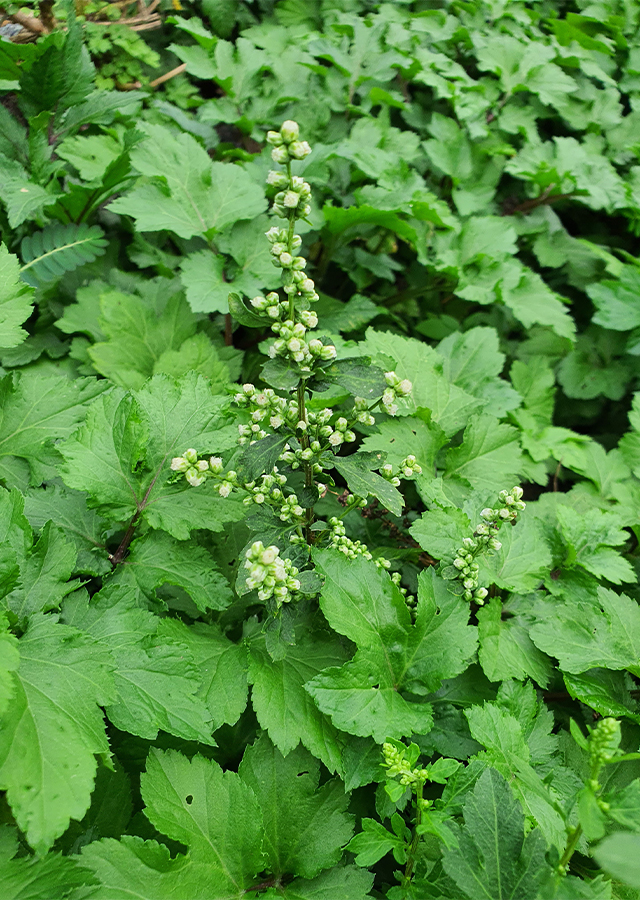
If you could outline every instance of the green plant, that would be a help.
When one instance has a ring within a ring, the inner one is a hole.
[[[26,47],[2,43],[0,164],[5,178],[0,266],[0,532],[0,895],[10,897],[203,898],[450,900],[631,900],[640,888],[634,852],[640,831],[638,537],[637,264],[634,256],[638,21],[635,8],[623,3],[458,3],[447,5],[333,2],[232,5],[210,11],[213,34],[187,11],[173,24],[190,92],[201,94],[195,114],[166,98],[98,91],[78,23]]]

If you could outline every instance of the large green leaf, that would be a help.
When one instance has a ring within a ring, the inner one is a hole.
[[[101,707],[113,701],[115,693],[112,675],[113,664],[108,648],[100,645],[91,637],[67,625],[58,624],[55,617],[39,615],[32,616],[27,631],[19,642],[20,666],[14,674],[15,693],[0,721],[0,781],[17,822],[33,848],[40,853],[46,852],[67,827],[71,818],[81,819],[88,807],[96,771],[96,754],[109,757],[109,746],[105,732]]]
[[[211,161],[207,153],[192,135],[184,133],[174,137],[163,126],[145,124],[144,129],[149,138],[131,152],[132,165],[145,177],[141,183],[109,206],[112,211],[134,217],[139,231],[157,231],[168,229],[186,239],[200,234],[209,236],[242,219],[250,219],[262,212],[266,207],[263,191],[240,166]]]
[[[130,592],[123,589],[106,589],[104,593],[92,599],[92,603],[80,592],[69,598],[64,607],[64,619],[91,637],[99,646],[112,655],[115,665],[113,676],[117,694],[106,707],[109,718],[120,729],[150,740],[156,738],[160,729],[188,740],[196,740],[213,745],[211,718],[202,698],[197,695],[201,679],[187,646],[156,633],[160,620],[139,606]]]
[[[288,649],[283,660],[272,660],[267,653],[264,636],[254,636],[249,645],[249,681],[252,686],[252,704],[260,725],[267,731],[273,743],[285,755],[294,749],[300,742],[332,772],[341,769],[342,736],[329,718],[320,711],[303,686],[325,668],[342,664],[349,655],[335,638],[322,633],[302,634],[297,635],[296,645]]]
[[[105,390],[106,385],[95,380],[78,378],[72,381],[63,376],[47,375],[28,370],[19,374],[9,374],[0,380],[0,456],[19,457],[29,463],[33,481],[37,483],[43,482],[61,457],[51,443],[69,436],[86,414],[86,404]]]
[[[0,348],[8,348],[17,346],[27,338],[27,332],[20,326],[30,317],[32,310],[32,290],[20,283],[20,266],[17,257],[9,253],[4,245],[0,243]]]
[[[154,749],[148,759],[146,772],[141,776],[141,790],[146,815],[158,830],[187,845],[193,862],[208,864],[208,889],[211,895],[225,897],[227,891],[240,891],[249,887],[254,877],[264,866],[261,849],[262,835],[260,807],[252,790],[234,771],[224,772],[215,762],[196,756],[190,760],[175,751],[162,752]]]
[[[443,863],[446,871],[470,900],[528,900],[537,893],[537,889],[546,874],[545,853],[545,842],[539,830],[530,831],[524,838],[524,816],[505,779],[493,769],[487,769],[482,775],[464,805],[464,826],[459,836],[458,846],[445,849]]]
[[[178,382],[159,374],[134,395],[115,389],[101,397],[90,407],[86,423],[61,449],[66,461],[64,479],[69,486],[87,491],[102,515],[117,520],[140,515],[153,526],[167,531],[179,540],[185,540],[193,528],[222,529],[224,523],[240,517],[242,507],[232,499],[224,499],[207,488],[193,488],[185,482],[168,484],[171,459],[194,445],[212,452],[224,450],[235,444],[236,436],[220,428],[224,401],[213,394],[207,380],[192,372]]]
[[[239,771],[241,777],[253,790],[262,811],[264,849],[268,870],[278,877],[288,873],[310,878],[338,863],[342,856],[343,849],[353,834],[353,817],[346,812],[349,799],[339,778],[319,786],[320,763],[300,746],[284,757],[264,734],[258,741],[246,750]]]

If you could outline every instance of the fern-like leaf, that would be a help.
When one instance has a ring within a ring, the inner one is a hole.
[[[60,277],[65,273],[94,260],[105,252],[108,243],[101,228],[95,226],[55,223],[23,239],[21,246],[23,265],[20,273],[23,280],[36,287]]]

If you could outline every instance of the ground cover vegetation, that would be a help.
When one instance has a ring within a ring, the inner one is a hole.
[[[289,900],[608,900],[640,899],[640,591],[638,587],[640,522],[640,10],[633,0],[392,2],[352,0],[172,3],[139,7],[163,27],[126,33],[137,8],[121,4],[6,6],[0,55],[0,479],[0,895],[6,900],[228,900],[245,896]],[[15,40],[17,24],[37,40]]]

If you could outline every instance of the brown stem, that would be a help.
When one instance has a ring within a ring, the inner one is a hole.
[[[225,314],[225,346],[233,346],[233,337],[232,318],[230,313]]]
[[[122,562],[133,538],[140,514],[141,510],[138,510],[133,516],[125,533],[116,551],[110,558],[111,565],[115,569],[118,564]]]
[[[154,88],[176,76],[180,74],[186,70],[186,62],[180,65],[161,76],[149,82],[148,87]]]
[[[549,188],[538,197],[522,202],[508,212],[503,215],[512,215],[519,213],[527,214],[539,206],[544,205],[550,205],[564,199],[569,199],[575,196],[575,192],[564,193],[564,194],[549,195]]]

